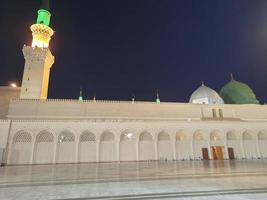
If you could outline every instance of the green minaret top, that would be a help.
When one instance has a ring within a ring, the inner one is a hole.
[[[157,90],[157,94],[156,103],[159,104],[160,104],[159,92]]]
[[[50,14],[49,0],[42,0],[42,3],[40,9],[38,11],[37,24],[43,24],[47,26],[51,25],[50,24],[51,12]]]

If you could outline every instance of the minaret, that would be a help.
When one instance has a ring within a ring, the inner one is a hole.
[[[21,91],[20,98],[27,99],[45,99],[47,98],[49,78],[50,74],[50,69],[54,62],[54,57],[49,49],[49,42],[54,32],[49,26],[50,22],[51,15],[49,7],[49,0],[42,0],[42,5],[38,12],[37,22],[30,27],[32,34],[32,46],[23,45],[23,51],[25,62]]]

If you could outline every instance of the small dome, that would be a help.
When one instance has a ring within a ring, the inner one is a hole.
[[[199,104],[223,104],[224,102],[223,100],[216,91],[208,87],[203,84],[198,88],[198,89],[194,91],[190,98],[190,103]]]
[[[257,100],[255,95],[252,89],[247,85],[241,82],[234,80],[232,76],[232,80],[228,83],[221,89],[220,94],[226,104],[259,104],[259,101]]]

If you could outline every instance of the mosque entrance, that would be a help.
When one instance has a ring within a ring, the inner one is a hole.
[[[223,156],[223,147],[219,146],[212,146],[213,159],[216,160],[223,160],[224,159]]]
[[[228,152],[229,158],[230,160],[234,160],[235,159],[234,150],[233,148],[228,148]]]

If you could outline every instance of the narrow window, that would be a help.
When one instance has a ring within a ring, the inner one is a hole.
[[[214,109],[212,109],[212,112],[213,118],[217,118],[216,110]]]
[[[222,109],[219,109],[219,117],[222,118],[223,118],[223,113]]]

